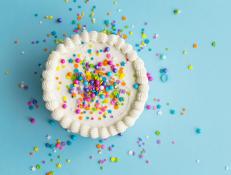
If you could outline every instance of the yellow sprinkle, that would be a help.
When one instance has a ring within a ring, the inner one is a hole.
[[[56,69],[56,71],[60,71],[61,67],[60,69],[60,66],[57,66]]]
[[[133,32],[131,31],[128,33],[131,35],[133,35]]]
[[[38,152],[39,150],[38,146],[35,146],[33,150],[35,151],[33,152]]]
[[[56,166],[57,168],[61,168],[62,166],[62,164],[61,163],[57,163]]]
[[[128,20],[127,19],[127,17],[126,16],[122,16],[121,20],[122,19],[124,21]]]
[[[126,74],[122,73],[120,74],[119,75],[119,79],[122,79],[126,76],[124,75]]]
[[[191,64],[189,65],[188,66],[188,70],[193,70],[193,66]]]
[[[67,97],[65,96],[63,96],[63,101],[67,101]]]
[[[147,34],[143,33],[142,34],[142,38],[145,39],[147,38]]]

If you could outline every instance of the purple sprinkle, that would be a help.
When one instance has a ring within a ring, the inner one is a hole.
[[[157,144],[161,144],[161,142],[159,139],[157,140],[156,141]]]

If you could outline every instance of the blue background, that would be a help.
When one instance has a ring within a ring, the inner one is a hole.
[[[227,169],[231,162],[230,153],[231,144],[230,135],[231,131],[230,106],[231,93],[230,70],[230,34],[231,28],[230,21],[231,13],[230,8],[231,4],[230,0],[186,0],[173,1],[169,0],[120,0],[116,6],[111,0],[92,0],[86,5],[83,0],[75,2],[65,3],[61,0],[41,0],[37,1],[25,0],[16,0],[12,1],[2,1],[0,7],[0,29],[1,33],[0,42],[0,122],[0,175],[16,175],[44,174],[50,170],[54,170],[56,174],[67,174],[72,175],[83,174],[87,175],[94,174],[108,174],[112,175],[125,174],[168,175],[172,174],[183,175],[218,175],[230,173]],[[85,16],[80,23],[86,24],[89,30],[102,30],[104,19],[117,19],[118,27],[126,24],[135,25],[133,29],[127,29],[134,32],[133,36],[129,37],[128,41],[134,45],[140,41],[140,31],[143,26],[151,41],[149,45],[153,51],[142,50],[139,54],[145,62],[147,69],[154,77],[154,81],[150,82],[149,104],[153,104],[153,97],[160,98],[163,106],[163,116],[158,116],[154,110],[144,112],[134,127],[130,129],[121,137],[116,136],[104,142],[107,146],[114,143],[115,147],[111,154],[107,150],[101,155],[97,154],[95,146],[99,141],[80,137],[71,146],[67,146],[60,154],[64,163],[61,169],[55,168],[55,162],[42,165],[41,160],[49,161],[48,151],[44,146],[47,134],[51,135],[53,141],[58,138],[66,141],[70,134],[57,125],[52,126],[47,122],[50,116],[49,112],[45,109],[42,97],[40,78],[43,67],[38,67],[39,63],[44,63],[49,53],[44,52],[43,48],[54,49],[55,45],[52,39],[48,39],[46,43],[41,42],[54,29],[60,37],[64,32],[71,36],[73,27],[71,20],[75,18],[76,12],[85,11]],[[146,157],[152,162],[148,165],[140,158],[128,156],[126,151],[133,150],[139,150],[136,143],[137,137],[142,137],[145,141]],[[110,157],[112,155],[120,158],[118,163],[106,163],[102,171],[96,161],[100,157]],[[160,67],[167,67],[169,71],[169,81],[163,84],[159,79],[159,71]],[[26,104],[31,97],[38,98],[40,109],[29,110]],[[92,25],[88,16],[93,5],[96,5],[96,24]],[[62,17],[63,21],[60,25],[44,19],[45,15],[51,15],[55,18]],[[29,90],[25,91],[19,88],[17,84],[24,80],[29,86]],[[30,172],[30,166],[40,162],[42,168],[35,172]],[[175,108],[177,112],[174,116],[169,114],[166,102],[170,102],[171,108]],[[161,145],[156,144],[155,130],[160,130],[162,134],[158,137],[161,141]],[[29,153],[36,144],[41,150],[31,157]],[[187,107],[187,115],[182,117],[179,113],[181,107]],[[167,55],[167,60],[160,60],[155,53],[163,53]],[[36,124],[32,125],[27,121],[30,116],[36,117]],[[173,9],[178,8],[183,12],[179,15],[173,15]],[[158,33],[159,37],[156,41],[151,38],[154,33]],[[195,127],[201,128],[201,134],[195,134]],[[125,22],[120,21],[123,14],[129,19]],[[194,42],[198,43],[199,49],[191,48]],[[65,164],[65,158],[72,159],[71,164]],[[214,39],[217,44],[215,49],[210,44]],[[189,71],[186,66],[193,64],[193,70]],[[189,52],[185,57],[181,52],[185,49]],[[40,40],[39,44],[31,45],[34,40]],[[111,17],[105,16],[108,11],[112,13]],[[14,44],[15,39],[19,39],[19,44]],[[88,159],[89,155],[93,156],[94,160]],[[175,145],[171,144],[172,139],[176,141]],[[68,8],[74,9],[70,12]],[[164,48],[169,48],[168,52]],[[196,160],[201,160],[197,164]],[[78,9],[79,4],[82,8]],[[37,13],[38,17],[33,16]],[[40,19],[43,23],[39,24]],[[144,22],[148,23],[145,27]],[[144,138],[148,135],[149,139]],[[34,74],[36,70],[38,74]]]

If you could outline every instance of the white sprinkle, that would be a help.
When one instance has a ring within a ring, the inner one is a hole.
[[[199,158],[198,160],[197,158],[196,163],[199,164],[200,162]]]
[[[34,166],[33,165],[30,169],[32,170],[30,171],[36,171],[36,167]]]
[[[157,115],[162,115],[164,113],[160,110],[158,110],[157,113]]]
[[[128,150],[128,155],[131,155],[129,156],[133,155],[133,151],[131,149],[129,152]]]
[[[47,140],[50,140],[51,138],[51,136],[50,135],[46,135]]]

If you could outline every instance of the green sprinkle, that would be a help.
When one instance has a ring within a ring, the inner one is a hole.
[[[179,15],[181,12],[182,11],[178,9],[174,9],[173,11],[174,15]]]
[[[216,46],[216,41],[212,41],[211,44],[211,46],[215,48]]]
[[[158,130],[156,130],[155,133],[156,136],[160,136],[160,131]]]
[[[37,164],[36,167],[36,169],[41,169],[41,165]]]

